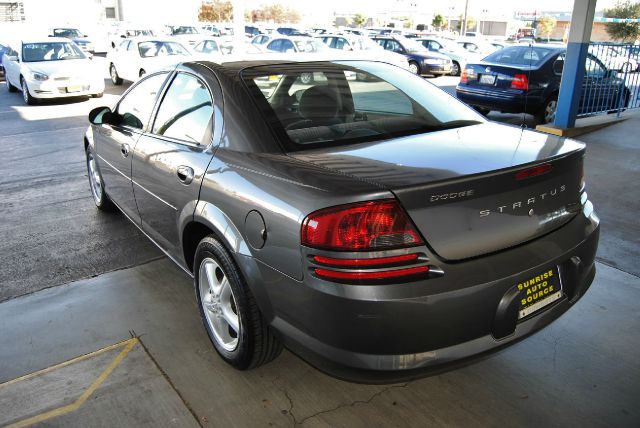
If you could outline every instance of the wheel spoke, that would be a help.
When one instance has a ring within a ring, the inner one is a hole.
[[[217,267],[212,263],[206,263],[205,267],[207,282],[210,292],[215,295],[219,295],[219,289],[220,287],[216,277],[215,268]]]
[[[231,305],[227,304],[223,304],[221,310],[222,308],[222,315],[224,319],[234,331],[238,334],[239,332],[239,320],[237,315],[232,310]]]

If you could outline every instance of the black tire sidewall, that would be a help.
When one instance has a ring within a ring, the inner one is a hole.
[[[214,236],[210,234],[201,241],[196,250],[193,269],[195,293],[201,317],[208,335],[217,353],[229,364],[239,369],[244,369],[250,366],[252,361],[254,345],[251,333],[252,329],[249,305],[247,293],[249,292],[243,279],[235,263],[225,248]],[[218,344],[205,315],[199,289],[199,283],[200,265],[205,258],[211,258],[215,260],[226,275],[233,294],[239,319],[240,330],[237,347],[232,351],[227,351]]]

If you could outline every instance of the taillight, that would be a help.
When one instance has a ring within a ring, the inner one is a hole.
[[[528,90],[529,86],[528,78],[526,74],[517,73],[513,78],[512,82],[511,83],[511,88],[514,89]]]
[[[315,272],[318,276],[340,281],[357,282],[374,281],[395,279],[419,275],[426,275],[429,271],[429,266],[417,266],[402,269],[379,271],[367,271],[353,272],[329,270],[329,269],[316,268]]]
[[[420,245],[424,242],[396,200],[381,200],[333,207],[317,211],[306,217],[302,224],[301,237],[302,244],[309,247],[340,251],[366,251],[408,247]]]
[[[414,262],[418,260],[418,254],[409,254],[378,258],[350,259],[336,258],[321,256],[314,256],[313,261],[320,264],[329,265],[336,267],[344,267],[351,268],[368,267],[372,268]]]
[[[534,177],[548,173],[552,170],[552,164],[542,164],[517,172],[515,176],[515,180],[522,180]]]
[[[460,83],[468,83],[468,76],[467,69],[463,69],[461,74],[460,81]]]

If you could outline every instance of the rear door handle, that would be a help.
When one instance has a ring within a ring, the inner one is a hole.
[[[120,149],[122,156],[126,158],[129,154],[130,152],[130,148],[128,144],[124,143],[122,143],[120,147]]]
[[[184,184],[189,184],[193,181],[194,175],[194,169],[188,166],[179,166],[177,169],[177,176],[180,181]]]

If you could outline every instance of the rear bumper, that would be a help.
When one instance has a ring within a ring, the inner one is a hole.
[[[239,262],[253,266],[252,276],[258,269],[262,287],[254,291],[264,312],[289,348],[317,367],[337,377],[357,382],[384,383],[401,381],[430,374],[509,345],[539,330],[559,317],[584,295],[595,275],[595,257],[599,233],[599,221],[593,212],[579,215],[556,231],[521,246],[490,255],[453,264],[442,263],[430,254],[429,258],[445,272],[442,277],[401,284],[369,286],[333,284],[307,274],[302,282],[290,278],[250,258]],[[504,309],[513,306],[513,291],[519,280],[557,266],[559,270],[563,285],[563,297],[535,314],[518,321],[517,310]]]
[[[541,110],[543,106],[544,98],[526,93],[525,92],[516,90],[500,90],[479,88],[462,86],[458,85],[456,89],[456,95],[458,99],[470,105],[487,109],[510,113],[535,113]]]

